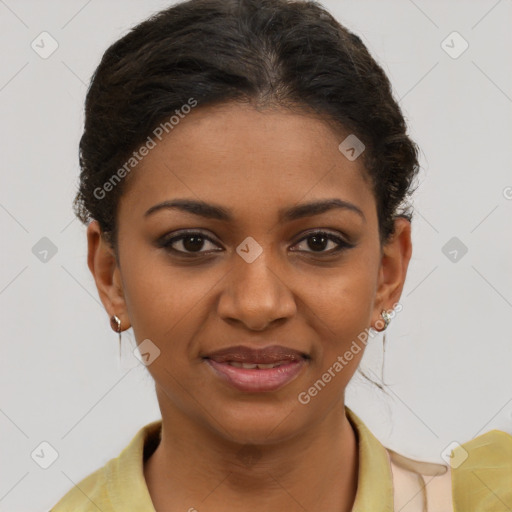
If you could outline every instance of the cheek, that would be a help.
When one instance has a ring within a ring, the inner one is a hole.
[[[340,335],[342,339],[346,339],[347,335],[352,334],[356,335],[370,325],[377,280],[373,267],[367,265],[362,261],[355,257],[352,263],[339,268],[329,276],[318,281],[318,285],[308,293],[308,304],[312,307],[320,322],[325,324],[327,335],[330,331],[331,336]]]
[[[171,266],[155,262],[142,270],[135,265],[126,265],[125,294],[127,309],[137,343],[149,339],[158,349],[158,356],[146,367],[163,396],[162,399],[178,405],[180,409],[186,410],[190,409],[189,414],[193,414],[193,408],[187,399],[184,389],[191,390],[201,386],[196,373],[191,370],[191,355],[192,345],[197,337],[197,331],[203,323],[207,299],[207,291],[213,286],[200,279],[191,279],[191,270],[179,270]]]
[[[136,339],[139,343],[145,339],[150,339],[160,349],[162,358],[161,362],[165,361],[165,365],[175,366],[178,358],[189,357],[198,331],[204,325],[213,306],[210,294],[216,283],[222,278],[222,274],[211,269],[172,266],[166,262],[164,254],[156,257],[126,248],[125,252],[131,255],[123,262],[124,290],[127,310]],[[152,261],[142,268],[140,261]]]
[[[313,356],[314,373],[320,386],[327,382],[328,391],[322,393],[321,402],[326,403],[337,399],[356,371],[364,352],[368,338],[368,328],[370,327],[377,281],[376,262],[370,261],[362,255],[357,255],[344,266],[339,268],[329,278],[322,281],[323,286],[317,287],[309,299],[312,306],[315,320],[315,330],[320,341]]]

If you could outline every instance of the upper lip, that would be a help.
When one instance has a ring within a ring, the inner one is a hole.
[[[261,348],[252,348],[242,345],[229,347],[207,354],[203,357],[219,363],[224,363],[230,361],[244,363],[267,364],[285,361],[293,362],[308,358],[307,355],[294,349],[278,345],[274,345]]]

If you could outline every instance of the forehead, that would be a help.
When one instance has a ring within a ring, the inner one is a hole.
[[[159,138],[152,136],[154,146],[133,170],[123,196],[122,203],[140,209],[151,207],[154,203],[180,197],[189,197],[226,205],[234,210],[252,208],[254,213],[262,209],[282,209],[283,203],[291,204],[334,196],[360,204],[361,208],[371,207],[373,197],[362,158],[351,161],[337,147],[350,134],[334,128],[332,124],[306,113],[274,108],[258,110],[251,106],[238,103],[230,103],[216,106],[199,107],[183,117]]]

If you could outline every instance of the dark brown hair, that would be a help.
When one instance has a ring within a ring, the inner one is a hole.
[[[319,4],[311,1],[263,0],[188,0],[159,12],[136,26],[107,49],[92,78],[85,102],[85,127],[80,143],[80,184],[74,203],[75,214],[86,224],[93,219],[98,221],[107,240],[117,249],[116,212],[124,183],[110,188],[107,198],[98,198],[95,191],[106,183],[158,125],[194,98],[198,106],[233,101],[247,102],[254,105],[305,109],[322,116],[345,132],[355,134],[366,146],[363,156],[366,170],[376,199],[381,243],[387,241],[393,233],[394,217],[401,214],[411,220],[411,208],[407,201],[418,167],[416,146],[407,135],[405,122],[399,106],[393,98],[389,81],[382,69],[370,55],[360,38],[343,27]]]

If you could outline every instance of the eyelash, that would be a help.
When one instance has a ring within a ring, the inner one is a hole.
[[[213,252],[221,252],[217,250],[209,252],[210,251],[191,251],[187,252],[174,249],[172,245],[178,241],[186,239],[195,236],[199,236],[203,239],[217,245],[213,239],[199,231],[186,231],[167,239],[164,238],[158,242],[158,246],[170,252],[186,257],[195,257],[201,254],[207,254]],[[329,251],[292,251],[295,252],[304,252],[317,255],[331,255],[353,247],[354,245],[347,242],[340,237],[325,231],[320,230],[309,232],[299,240],[295,245],[314,236],[323,237],[338,244],[338,247]]]

